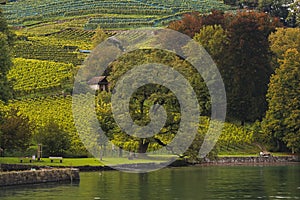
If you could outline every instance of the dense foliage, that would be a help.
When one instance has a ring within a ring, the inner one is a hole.
[[[236,14],[232,14],[215,11],[210,14],[202,15],[195,13],[185,15],[182,20],[170,24],[170,27],[189,35],[202,44],[204,48],[208,51],[216,63],[222,75],[226,88],[228,103],[228,110],[227,115],[229,120],[237,120],[243,122],[252,122],[263,117],[266,110],[266,101],[265,97],[270,76],[273,71],[270,61],[271,55],[269,46],[268,37],[275,29],[278,24],[278,20],[270,18],[266,13],[252,12],[239,12]]]
[[[0,8],[0,100],[2,100],[6,101],[12,97],[12,90],[11,85],[6,76],[9,70],[12,65],[10,57],[10,50],[13,40],[13,35],[7,26],[6,20],[4,17],[2,10]]]
[[[7,108],[3,110],[3,104],[1,109],[0,112],[2,111],[3,116],[2,117],[2,122],[0,125],[0,147],[4,150],[5,154],[6,152],[11,153],[15,151],[26,151],[29,146],[30,146],[32,137],[32,134],[28,117],[23,114],[13,107],[11,108]]]
[[[275,73],[271,79],[267,97],[268,97],[269,109],[264,120],[263,127],[265,132],[270,138],[275,150],[283,150],[285,144],[294,153],[300,151],[300,128],[299,124],[300,120],[300,109],[299,111],[300,103],[299,97],[300,95],[300,85],[299,81],[300,73],[300,53],[295,49],[290,49],[286,51],[286,52],[279,68],[277,68]]]
[[[43,144],[43,155],[46,156],[64,156],[66,155],[66,151],[70,149],[71,142],[69,134],[63,130],[51,119],[50,118],[48,123],[42,127],[38,129],[38,133],[35,135],[35,139],[38,144]]]

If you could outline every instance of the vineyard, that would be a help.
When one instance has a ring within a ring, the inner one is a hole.
[[[74,65],[70,64],[61,63],[48,61],[34,60],[30,59],[16,58],[14,61],[14,67],[10,71],[8,75],[8,79],[13,80],[14,85],[13,86],[15,92],[17,96],[21,96],[30,94],[52,92],[65,90],[68,89],[67,86],[72,87],[74,72]]]
[[[150,27],[155,26],[160,26],[172,20],[178,19],[179,15],[185,12],[196,11],[203,13],[209,12],[213,9],[224,10],[232,9],[219,0],[196,0],[192,1],[188,0],[166,0],[162,1],[154,0],[116,0],[112,1],[108,0],[102,0],[98,1],[94,0],[43,0],[27,0],[25,1],[21,1],[11,2],[6,5],[1,6],[6,14],[9,24],[16,26],[24,26],[32,24],[37,24],[41,22],[47,22],[56,20],[69,19],[80,16],[80,17],[87,16],[85,27],[87,29],[93,29],[98,26],[109,29],[120,28]],[[123,15],[123,17],[113,17],[110,15]],[[146,19],[144,16],[152,16]]]
[[[81,30],[77,29],[66,29],[64,30],[37,36],[19,36],[17,41],[15,43],[13,50],[13,56],[16,58],[22,57],[20,58],[34,59],[45,60],[57,62],[70,63],[74,65],[81,65],[86,55],[83,55],[77,50],[82,49],[91,49],[91,38],[95,32]]]

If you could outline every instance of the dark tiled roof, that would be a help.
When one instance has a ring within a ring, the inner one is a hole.
[[[94,85],[98,84],[103,81],[103,83],[107,83],[106,78],[106,76],[96,76],[98,77],[94,77],[87,82],[89,86],[90,85]]]

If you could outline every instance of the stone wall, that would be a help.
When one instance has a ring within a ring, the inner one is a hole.
[[[295,156],[276,156],[262,157],[258,157],[252,156],[254,157],[221,157],[216,160],[208,160],[204,161],[207,163],[218,164],[224,164],[229,163],[227,164],[244,163],[282,163],[295,162],[299,161],[299,158]]]
[[[4,172],[7,171],[18,171],[31,170],[33,168],[37,170],[41,169],[42,168],[44,167],[40,166],[31,165],[21,164],[0,164],[0,171]],[[45,166],[44,168],[46,168]]]
[[[31,170],[21,171],[1,172],[0,175],[0,187],[3,186],[18,185],[27,184],[44,183],[48,182],[73,181],[77,181],[80,179],[79,174],[79,170],[77,169],[66,168],[64,169],[51,169]]]

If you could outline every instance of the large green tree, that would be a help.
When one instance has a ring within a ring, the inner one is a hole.
[[[147,84],[135,90],[137,91],[132,96],[129,107],[132,120],[137,124],[141,126],[147,125],[150,121],[149,111],[154,104],[157,107],[163,106],[167,114],[167,120],[164,126],[159,133],[155,134],[153,137],[141,138],[127,135],[117,126],[112,117],[109,102],[106,92],[98,94],[97,112],[99,116],[99,120],[103,128],[107,133],[109,138],[120,148],[140,153],[144,153],[151,149],[157,149],[169,143],[177,133],[181,117],[180,112],[180,105],[174,94],[167,88],[163,86],[155,84]],[[114,88],[119,78],[135,66],[150,63],[161,63],[172,67],[181,73],[187,78],[194,89],[199,101],[200,110],[203,115],[209,115],[210,111],[210,102],[207,88],[202,78],[190,64],[177,56],[166,51],[158,50],[138,50],[127,54],[119,59],[111,65],[111,71],[108,77],[112,92],[114,92]],[[128,91],[117,91],[121,94],[124,94]],[[149,73],[149,76],[156,75]],[[135,80],[133,76],[131,80]]]
[[[1,109],[3,114],[2,118],[3,120],[1,124],[0,125],[0,147],[6,151],[9,152],[24,151],[29,147],[31,140],[31,132],[30,125],[28,117],[21,114],[18,110],[18,109],[13,108],[9,109],[5,108],[7,109]]]
[[[44,151],[43,155],[54,156],[60,156],[65,155],[66,151],[70,148],[70,137],[68,133],[63,130],[62,129],[58,124],[53,121],[53,120],[49,119],[49,122],[44,126],[40,128],[39,128],[38,132],[35,136],[35,139],[37,143],[41,143],[43,146]]]
[[[285,53],[283,59],[279,68],[277,68],[275,73],[272,77],[270,83],[267,96],[268,100],[269,108],[264,119],[262,124],[264,132],[269,136],[270,140],[273,144],[275,148],[274,150],[284,150],[285,146],[289,148],[293,152],[300,152],[300,98],[299,100],[300,92],[300,52],[296,49],[288,49]]]
[[[10,47],[12,44],[14,36],[10,31],[8,28],[7,24],[1,9],[0,10],[0,100],[6,101],[12,97],[12,86],[9,82],[6,76],[12,64],[10,57]]]

